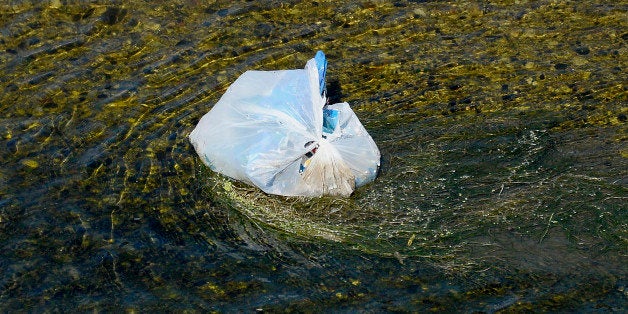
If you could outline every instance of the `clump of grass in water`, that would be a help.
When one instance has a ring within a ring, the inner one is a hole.
[[[410,222],[396,221],[394,217],[387,217],[385,212],[368,204],[362,204],[353,197],[349,198],[326,197],[316,198],[294,197],[285,197],[268,195],[256,188],[230,179],[204,167],[200,170],[202,179],[207,181],[207,191],[214,202],[238,213],[262,230],[274,230],[300,241],[314,242],[321,241],[328,241],[341,244],[347,249],[389,258],[397,259],[402,265],[411,260],[420,260],[442,269],[448,273],[463,273],[477,266],[479,262],[457,254],[464,250],[464,242],[453,245],[445,239],[456,236],[450,233],[444,233],[437,230],[424,230]]]
[[[224,176],[206,170],[204,174],[208,181],[209,191],[215,201],[222,205],[236,210],[250,220],[264,227],[273,229],[306,239],[314,237],[337,242],[344,242],[351,233],[346,226],[330,226],[318,221],[306,219],[307,213],[299,212],[309,205],[308,212],[314,213],[339,202],[349,203],[340,199],[324,198],[313,200],[300,197],[283,197],[267,195],[257,188],[239,182],[235,182]]]

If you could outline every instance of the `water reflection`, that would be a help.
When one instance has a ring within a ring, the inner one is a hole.
[[[263,3],[215,1],[210,4],[191,1],[116,4],[13,1],[0,5],[0,132],[2,139],[0,178],[0,302],[2,310],[61,310],[70,306],[80,310],[149,309],[250,311],[258,308],[282,310],[328,309],[482,311],[541,309],[560,311],[617,310],[625,307],[626,135],[625,6],[601,1],[582,3],[552,1],[480,4],[409,1],[357,1],[341,4],[296,1]],[[239,74],[248,69],[279,69],[299,67],[319,48],[330,58],[329,75],[341,97],[352,106],[383,152],[381,177],[346,200],[329,198],[310,200],[272,197],[210,173],[197,159],[186,138],[195,124]]]

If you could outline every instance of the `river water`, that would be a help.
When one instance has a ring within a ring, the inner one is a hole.
[[[12,0],[0,2],[0,311],[129,311],[250,312],[254,311],[337,312],[369,311],[374,312],[625,311],[628,298],[627,282],[628,220],[627,74],[628,4],[624,1],[344,1],[132,1]],[[329,59],[328,78],[332,100],[348,101],[381,150],[383,167],[377,179],[348,198],[289,198],[265,195],[258,190],[212,173],[200,162],[186,136],[234,80],[247,69],[267,70],[300,68],[319,50],[325,51]]]

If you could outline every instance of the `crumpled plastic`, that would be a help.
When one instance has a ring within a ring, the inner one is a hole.
[[[324,54],[319,51],[314,58],[308,61],[304,69],[269,71],[246,71],[231,85],[217,103],[203,116],[189,136],[191,142],[202,161],[214,171],[243,182],[257,186],[266,193],[287,196],[304,196],[315,197],[325,195],[349,196],[355,189],[375,179],[380,165],[380,153],[375,143],[347,103],[326,104],[325,75],[327,64]]]

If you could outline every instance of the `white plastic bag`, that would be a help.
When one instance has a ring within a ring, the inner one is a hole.
[[[240,181],[255,185],[267,193],[290,196],[350,195],[355,188],[375,179],[379,167],[380,155],[378,148],[347,103],[343,103],[326,106],[324,79],[326,64],[323,53],[319,52],[315,59],[310,59],[303,70],[259,71],[247,71],[236,80],[208,113],[203,116],[189,138],[203,162],[213,170]],[[324,106],[326,115],[325,128],[323,133],[323,116]]]

